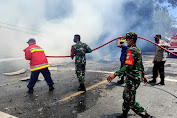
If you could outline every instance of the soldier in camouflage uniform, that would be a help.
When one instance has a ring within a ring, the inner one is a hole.
[[[148,114],[146,113],[148,112],[135,101],[136,91],[142,81],[147,84],[147,80],[145,76],[144,75],[144,67],[143,67],[141,51],[140,49],[136,47],[137,34],[133,33],[134,32],[130,32],[126,34],[126,37],[127,45],[129,48],[126,53],[124,58],[125,64],[120,70],[115,72],[115,73],[108,76],[107,80],[110,81],[116,77],[117,76],[119,76],[121,78],[125,72],[126,78],[125,83],[126,83],[123,94],[123,97],[124,101],[122,107],[123,113],[122,115],[117,117],[118,118],[127,118],[128,112],[131,109],[140,116],[144,118],[154,118]]]
[[[84,80],[85,74],[86,59],[85,54],[87,53],[91,53],[92,51],[90,47],[86,44],[81,42],[80,39],[80,35],[74,35],[74,42],[77,44],[73,45],[72,44],[71,51],[71,58],[73,59],[75,55],[75,68],[77,77],[79,81],[80,85],[78,89],[80,91],[86,91],[84,84],[85,78]]]

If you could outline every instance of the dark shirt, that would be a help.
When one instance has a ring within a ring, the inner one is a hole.
[[[121,62],[124,61],[124,56],[127,51],[128,47],[123,44],[121,44],[121,49],[122,47],[120,60]]]

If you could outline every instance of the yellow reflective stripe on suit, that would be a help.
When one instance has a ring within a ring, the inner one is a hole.
[[[35,48],[31,48],[30,51],[34,50],[35,49],[43,49],[40,47],[33,47]]]
[[[31,69],[39,67],[46,65],[48,65],[48,63],[45,63],[41,64],[30,67]]]
[[[45,51],[42,49],[34,49],[30,52],[32,53],[36,51]]]
[[[32,71],[39,70],[44,68],[49,67],[49,64],[41,66],[34,68],[29,69]]]

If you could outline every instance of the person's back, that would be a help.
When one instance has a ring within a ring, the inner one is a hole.
[[[27,42],[29,46],[25,49],[23,50],[25,53],[25,58],[26,60],[30,60],[30,68],[31,72],[30,81],[27,86],[29,88],[28,93],[33,93],[33,87],[34,87],[36,82],[37,82],[39,74],[42,73],[49,87],[49,91],[55,90],[54,89],[53,84],[54,84],[52,79],[51,76],[50,71],[48,69],[49,65],[43,49],[37,45],[36,46],[36,42],[35,39],[32,38]]]
[[[72,45],[71,50],[71,58],[73,59],[75,55],[75,67],[78,80],[80,84],[79,88],[77,89],[80,91],[86,91],[84,84],[85,78],[85,73],[86,59],[85,54],[88,53],[92,52],[91,48],[85,43],[82,43],[80,40],[80,35],[75,35],[74,38],[74,42],[77,44]]]
[[[25,57],[28,61],[30,58],[30,65],[31,71],[40,70],[38,69],[49,67],[49,65],[43,49],[40,47],[35,43],[31,43],[25,50],[26,50]]]
[[[88,53],[92,52],[92,51],[86,43],[82,43],[81,41],[77,41],[75,45],[72,46],[72,49],[75,55],[75,63],[79,63],[77,62],[82,63],[86,63],[86,59],[85,54]]]

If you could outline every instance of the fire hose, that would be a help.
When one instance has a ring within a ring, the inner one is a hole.
[[[174,53],[161,46],[154,42],[145,38],[137,36],[139,37],[137,38],[140,38],[154,44],[159,47],[168,52],[175,56],[177,56],[177,54]]]
[[[138,38],[145,40],[151,43],[156,45],[157,46],[170,53],[175,56],[177,56],[177,54],[176,54],[172,52],[171,52],[165,48],[150,40],[142,37],[138,36]],[[93,51],[94,51],[112,42],[120,38],[124,37],[125,36],[120,36],[116,38],[98,47],[92,50]],[[70,57],[72,56],[47,56],[45,57],[59,58]]]
[[[112,42],[124,36],[120,36],[116,38],[98,47],[92,50],[93,51],[94,51]],[[72,57],[70,56],[45,56],[48,57],[58,58],[67,57]]]

